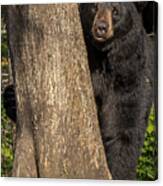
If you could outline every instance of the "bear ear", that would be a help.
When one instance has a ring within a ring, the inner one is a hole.
[[[148,2],[134,2],[135,5],[139,13],[142,13],[145,7],[147,6]]]

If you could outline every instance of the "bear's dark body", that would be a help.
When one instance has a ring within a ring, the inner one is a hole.
[[[88,55],[93,87],[96,100],[100,126],[107,159],[109,168],[114,179],[136,179],[136,171],[137,161],[140,154],[140,150],[143,145],[145,132],[147,125],[147,121],[152,101],[153,91],[152,92],[153,76],[153,49],[149,39],[142,25],[142,21],[134,3],[126,3],[110,3],[90,4],[81,4],[79,8],[80,12],[83,29],[88,51]],[[113,29],[116,29],[114,35],[110,38],[102,42],[95,41],[92,31],[93,23],[101,19],[106,16],[100,15],[112,6],[118,6],[121,14],[118,21],[115,26],[113,21]],[[100,11],[99,15],[96,14]]]

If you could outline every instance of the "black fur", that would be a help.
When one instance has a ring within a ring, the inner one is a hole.
[[[142,20],[134,3],[126,3],[110,3],[88,4],[81,4],[79,7],[83,29],[88,51],[89,63],[92,78],[92,82],[97,105],[100,126],[108,163],[113,179],[136,179],[136,171],[137,161],[140,154],[140,149],[143,145],[145,132],[147,125],[147,120],[152,101],[153,67],[153,50],[149,39],[142,25]],[[119,14],[119,19],[113,21],[114,35],[106,40],[105,42],[100,42],[96,41],[92,34],[92,28],[95,17],[100,9],[104,11],[118,6]]]
[[[13,85],[10,85],[6,87],[3,93],[3,101],[4,107],[6,111],[7,116],[15,123],[16,123],[17,117],[16,110],[16,106],[15,89]]]

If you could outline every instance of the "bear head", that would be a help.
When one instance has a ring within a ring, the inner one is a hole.
[[[93,3],[81,4],[80,7],[80,11],[82,23],[84,30],[85,33],[86,31],[86,36],[90,38],[95,44],[102,45],[106,43],[110,42],[116,38],[121,38],[126,35],[132,30],[134,25],[140,17],[134,3],[126,2],[107,2],[105,3]]]

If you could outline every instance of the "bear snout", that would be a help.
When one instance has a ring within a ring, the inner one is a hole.
[[[95,35],[98,37],[105,37],[106,33],[108,32],[108,28],[109,26],[107,22],[103,21],[97,21],[94,26],[95,28],[94,27],[95,31]]]
[[[105,10],[104,12],[100,12],[98,13],[97,11],[97,15],[95,17],[92,28],[92,34],[94,39],[99,42],[104,42],[113,36],[114,34],[113,26],[112,13],[110,10]]]

